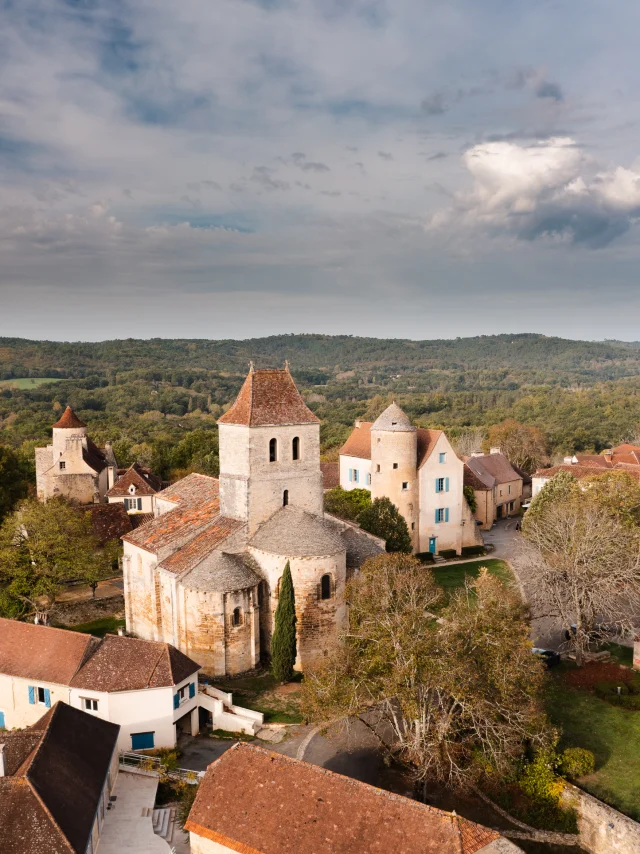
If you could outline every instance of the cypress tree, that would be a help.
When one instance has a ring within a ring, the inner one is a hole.
[[[280,583],[278,604],[275,616],[275,627],[271,647],[271,666],[273,675],[279,682],[284,683],[292,679],[297,652],[296,635],[296,628],[295,597],[289,561],[287,561]]]

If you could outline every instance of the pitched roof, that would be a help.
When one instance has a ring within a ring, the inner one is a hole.
[[[322,556],[335,554],[345,550],[345,546],[339,533],[332,524],[322,518],[306,512],[292,505],[288,505],[279,509],[276,513],[260,526],[249,542],[250,546],[263,551],[285,556]]]
[[[398,854],[471,854],[501,837],[498,833],[445,812],[319,767],[251,745],[239,743],[210,765],[200,786],[186,826],[187,830],[232,849],[250,854],[297,854],[303,850],[317,854],[381,854],[392,851]]]
[[[631,443],[622,443],[622,444],[611,449],[615,453],[627,453],[636,452],[640,453],[640,445],[636,445]]]
[[[340,467],[338,462],[321,462],[320,467],[323,478],[323,487],[325,490],[334,488],[340,486]]]
[[[205,527],[210,525],[213,519],[219,515],[219,505],[218,482],[212,478],[205,479],[212,482],[202,491],[207,497],[200,501],[183,501],[174,509],[155,518],[122,537],[124,541],[154,553],[185,538],[190,539]]]
[[[467,466],[478,476],[480,480],[488,484],[488,477],[494,477],[494,483],[505,483],[522,479],[520,474],[514,470],[507,457],[500,453],[486,454],[482,456],[473,456],[468,458],[466,462]]]
[[[87,437],[86,440],[86,447],[82,447],[83,459],[95,472],[100,472],[107,468],[109,463],[103,451],[94,444],[91,439]]]
[[[71,687],[106,692],[131,691],[152,688],[168,687],[178,684],[200,669],[199,665],[168,643],[142,640],[135,638],[106,635],[98,648],[71,681]]]
[[[220,592],[222,593],[243,590],[257,586],[262,581],[261,576],[252,568],[257,565],[248,554],[234,554],[216,550],[205,557],[186,577],[182,582],[186,588]]]
[[[427,460],[430,456],[438,440],[444,431],[438,430],[422,428],[418,428],[417,435],[417,465],[419,469]]]
[[[215,478],[197,473],[191,473],[156,494],[156,498],[178,504],[197,503],[211,500],[219,495],[219,481]]]
[[[85,428],[87,425],[78,418],[70,406],[67,406],[59,420],[53,425],[53,429]]]
[[[121,476],[106,494],[111,497],[117,497],[128,496],[130,486],[135,486],[135,495],[155,495],[161,488],[162,484],[162,480],[134,462],[131,467]]]
[[[371,437],[370,433],[373,422],[366,422],[362,421],[357,423],[347,440],[338,452],[342,455],[365,459],[371,459]]]
[[[60,702],[28,731],[33,749],[18,768],[11,767],[10,776],[0,777],[0,851],[24,854],[85,854],[93,826],[97,809],[116,745],[120,727]],[[26,742],[25,734],[0,733],[0,743],[5,743],[5,751],[15,753],[13,742],[19,742],[24,751]]]
[[[464,486],[470,486],[475,490],[483,491],[488,489],[492,489],[495,484],[495,478],[491,475],[485,472],[479,472],[477,475],[465,462],[463,472],[463,480]]]
[[[212,523],[202,531],[188,543],[162,561],[160,568],[172,573],[179,574],[192,569],[204,560],[215,548],[221,544],[233,533],[243,526],[243,522],[221,516],[217,516]]]
[[[415,432],[417,428],[413,425],[411,421],[404,411],[393,401],[383,412],[372,425],[371,430],[377,431],[396,432]]]
[[[63,685],[68,685],[75,674],[99,643],[97,639],[82,633],[0,618],[0,673],[32,680]]]
[[[112,504],[98,504],[79,506],[77,511],[91,514],[94,537],[102,544],[112,540],[117,540],[132,530],[132,521],[122,503],[114,503]]]
[[[563,464],[536,471],[534,477],[540,477],[549,479],[559,472],[564,471],[568,472],[578,479],[586,477],[603,475],[608,472],[624,471],[640,482],[640,466],[634,466],[621,463],[607,469],[597,465]]]
[[[288,369],[282,370],[252,370],[248,375],[234,403],[228,411],[218,419],[218,423],[251,426],[268,426],[310,424],[316,424],[320,421],[307,406],[299,392]]]

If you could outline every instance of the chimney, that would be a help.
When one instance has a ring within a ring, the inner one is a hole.
[[[4,743],[0,743],[0,777],[6,776],[5,756],[4,749]]]
[[[362,425],[362,420],[360,419],[356,419],[354,423],[355,428],[360,428]]]
[[[501,454],[501,448],[497,446],[495,446],[490,448],[490,454],[492,455],[497,454]]]
[[[126,631],[125,627],[121,625],[122,626],[118,626],[117,632],[118,636],[123,637],[126,635]]]
[[[474,450],[470,455],[471,458],[482,457],[484,456],[484,452],[481,450]]]

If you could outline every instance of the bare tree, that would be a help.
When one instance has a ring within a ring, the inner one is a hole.
[[[485,442],[487,435],[486,429],[481,427],[475,427],[464,430],[460,435],[452,439],[452,445],[456,453],[460,457],[468,457],[475,451],[480,450]]]
[[[538,701],[542,677],[541,665],[532,654],[519,600],[486,572],[454,596],[437,621],[430,609],[442,604],[443,593],[424,566],[408,555],[390,554],[366,562],[359,577],[349,585],[350,628],[341,647],[322,670],[306,674],[303,687],[305,711],[312,721],[369,713],[367,717],[391,728],[398,757],[409,765],[423,784],[433,781],[456,787],[474,785],[488,768],[497,776],[513,768],[513,763],[522,756],[525,744],[542,745],[547,737],[546,721]]]
[[[640,529],[625,518],[605,511],[603,504],[589,492],[579,491],[565,497],[565,501],[548,501],[540,512],[533,512],[523,525],[524,547],[519,560],[528,566],[530,604],[535,608],[559,619],[569,637],[568,645],[575,654],[577,664],[581,665],[590,646],[599,642],[598,622],[610,626],[612,636],[633,633],[634,619],[640,612]]]

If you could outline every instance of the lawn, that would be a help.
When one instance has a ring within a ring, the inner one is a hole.
[[[48,383],[57,383],[62,380],[59,378],[13,378],[15,379],[4,380],[0,380],[0,387],[11,387],[26,390],[35,388]]]
[[[116,633],[119,626],[125,626],[125,620],[112,617],[106,617],[91,622],[72,626],[62,626],[60,627],[68,630],[90,634],[97,637],[103,638],[106,633]]]
[[[550,676],[547,694],[547,710],[552,723],[562,730],[560,748],[578,746],[592,750],[596,759],[596,772],[579,781],[582,788],[636,820],[640,820],[640,712],[617,708],[601,700],[589,691],[575,689],[564,683],[563,675],[571,665],[563,664]]]
[[[490,573],[498,578],[506,585],[513,582],[513,574],[508,564],[504,560],[484,558],[479,560],[455,565],[438,565],[430,567],[437,584],[444,588],[447,594],[459,587],[463,586],[466,577],[477,578],[481,567],[486,567]]]

